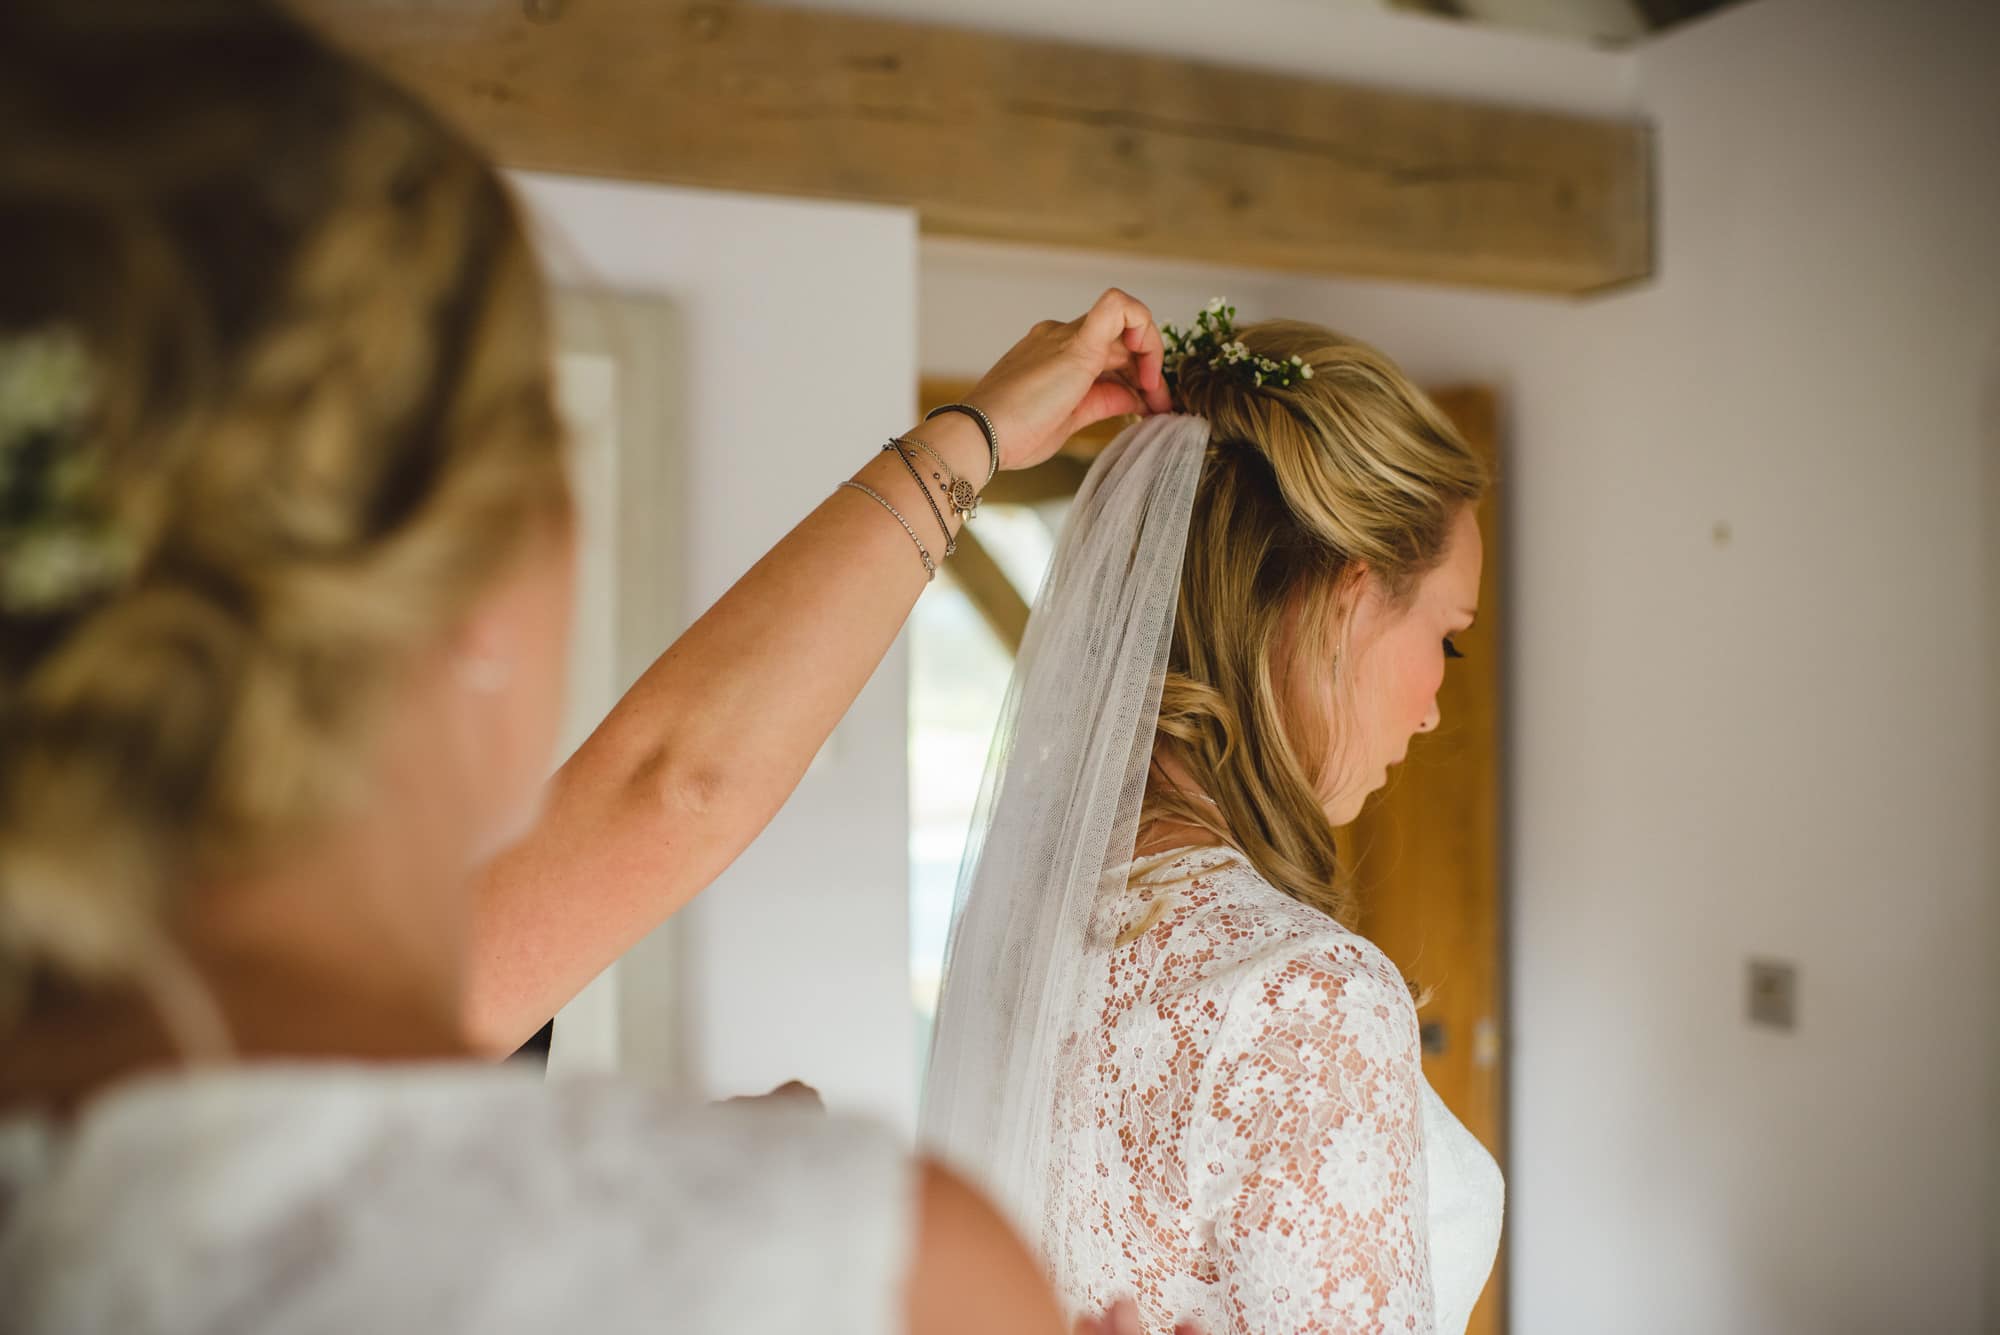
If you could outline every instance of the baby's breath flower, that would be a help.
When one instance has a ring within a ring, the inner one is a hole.
[[[1312,369],[1296,354],[1286,363],[1253,353],[1236,335],[1234,327],[1235,308],[1223,297],[1215,297],[1197,313],[1192,329],[1185,329],[1166,323],[1161,328],[1165,350],[1164,369],[1170,383],[1175,381],[1190,358],[1197,358],[1211,370],[1221,370],[1240,366],[1250,385],[1262,388],[1268,381],[1289,389],[1296,379],[1311,379]]]
[[[18,444],[30,435],[58,430],[82,414],[90,403],[91,391],[88,357],[81,339],[71,330],[61,328],[0,340],[0,444],[0,449],[10,455],[18,452]]]
[[[8,546],[5,576],[0,576],[0,605],[17,612],[42,613],[59,610],[82,593],[99,588],[121,576],[127,563],[122,546],[107,535],[78,525],[28,535]]]
[[[40,615],[59,611],[80,598],[117,583],[132,567],[135,553],[101,508],[95,459],[85,451],[79,437],[93,398],[92,370],[84,341],[72,330],[56,327],[0,339],[0,610]]]

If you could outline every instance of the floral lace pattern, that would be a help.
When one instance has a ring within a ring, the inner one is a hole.
[[[1092,984],[1064,1045],[1045,1243],[1073,1309],[1094,1309],[1122,1295],[1135,1298],[1148,1332],[1170,1332],[1176,1320],[1197,1318],[1212,1335],[1274,1335],[1278,1332],[1431,1332],[1435,1327],[1425,1211],[1424,1093],[1415,1009],[1401,976],[1373,944],[1277,891],[1232,853],[1207,849],[1183,856],[1136,883],[1110,913]]]

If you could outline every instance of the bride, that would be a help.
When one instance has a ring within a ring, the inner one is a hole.
[[[1237,329],[1219,299],[1186,331],[1166,331],[1176,409],[1131,428],[1101,456],[1079,494],[1027,632],[968,851],[947,957],[924,1111],[925,1135],[1008,1203],[1076,1311],[1132,1297],[1149,1332],[1192,1317],[1214,1335],[1369,1331],[1462,1332],[1498,1249],[1502,1188],[1498,1167],[1424,1082],[1411,986],[1375,946],[1351,930],[1335,835],[1439,716],[1435,695],[1475,608],[1482,557],[1474,508],[1486,485],[1485,468],[1433,404],[1373,348],[1309,324],[1276,320]]]

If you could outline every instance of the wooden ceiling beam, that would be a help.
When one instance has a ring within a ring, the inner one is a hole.
[[[1030,615],[1029,601],[1014,584],[996,560],[968,529],[960,533],[956,553],[944,567],[948,577],[956,581],[1011,658],[1018,654]]]
[[[1030,468],[998,474],[984,489],[983,501],[993,504],[1037,505],[1055,501],[1067,501],[1075,496],[1089,470],[1089,462],[1065,452]]]
[[[1652,262],[1651,141],[1643,123],[1532,111],[1221,66],[1191,60],[777,5],[615,0],[294,0],[302,14],[415,88],[510,166],[720,189],[910,206],[929,233],[1276,268],[1565,293],[1593,292],[1646,277]]]

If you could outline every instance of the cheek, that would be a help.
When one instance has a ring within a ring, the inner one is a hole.
[[[507,705],[511,771],[517,778],[516,786],[538,790],[555,762],[566,758],[553,755],[561,734],[567,702],[568,645],[573,606],[573,570],[568,560],[558,560],[538,575],[523,601],[518,628],[517,662],[519,675]]]
[[[518,705],[522,734],[521,740],[522,758],[526,769],[544,774],[560,758],[552,755],[559,738],[567,701],[567,658],[560,641],[551,641],[538,648]]]
[[[544,775],[553,764],[568,758],[552,755],[559,741],[568,701],[570,600],[566,595],[559,600],[541,630],[533,652],[537,661],[528,716],[537,722],[529,742],[534,766]]]
[[[490,787],[485,827],[475,861],[483,861],[522,839],[539,819],[551,769],[563,757],[555,756],[564,716],[567,656],[558,640],[553,651],[540,643],[522,654],[511,686],[497,702],[496,714],[482,746]]]
[[[1427,719],[1443,680],[1443,659],[1437,648],[1424,641],[1407,646],[1401,655],[1393,695],[1395,703],[1395,726],[1399,731],[1399,740],[1416,731]]]

